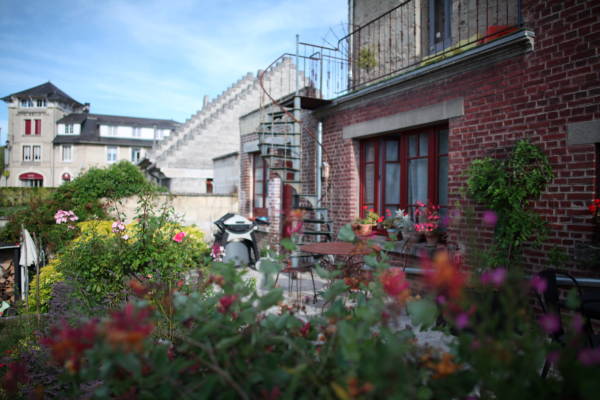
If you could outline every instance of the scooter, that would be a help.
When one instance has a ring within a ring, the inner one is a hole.
[[[217,226],[218,230],[214,235],[213,258],[219,258],[225,263],[233,261],[236,267],[247,266],[254,268],[260,257],[258,246],[255,233],[259,225],[268,225],[269,223],[265,217],[259,217],[252,221],[240,215],[231,213],[228,213],[213,223]]]

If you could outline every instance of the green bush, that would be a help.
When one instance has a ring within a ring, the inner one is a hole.
[[[60,259],[55,258],[48,264],[40,269],[39,288],[39,298],[40,312],[44,313],[48,312],[50,302],[54,285],[59,282],[64,280],[63,276],[57,269],[57,265],[60,263]],[[36,274],[30,283],[28,301],[28,310],[31,312],[37,312],[37,293],[38,277]]]

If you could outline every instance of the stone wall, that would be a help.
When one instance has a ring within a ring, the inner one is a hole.
[[[212,234],[216,228],[212,223],[227,213],[238,213],[238,201],[237,196],[229,195],[207,194],[202,195],[162,195],[158,196],[158,201],[162,203],[170,200],[176,214],[181,217],[184,225],[195,225],[206,234],[205,238],[208,242],[212,241]],[[126,216],[126,222],[130,223],[136,213],[137,201],[137,197],[132,197],[124,199],[118,207],[120,213]]]

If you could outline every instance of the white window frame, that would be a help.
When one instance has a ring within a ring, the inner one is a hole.
[[[141,159],[141,155],[142,149],[139,147],[132,147],[130,150],[130,159],[132,163],[136,163],[137,162]],[[137,158],[134,158],[134,154],[136,153],[137,150]]]
[[[41,161],[42,157],[42,146],[40,145],[32,145],[32,158],[34,162],[38,162]],[[38,150],[37,152],[35,151]]]
[[[21,99],[20,102],[20,106],[23,108],[32,108],[33,106],[33,101],[30,99]]]
[[[47,102],[46,99],[37,99],[35,102],[37,108],[45,108],[47,106]]]
[[[65,124],[64,127],[64,133],[67,134],[74,134],[74,124]]]
[[[31,162],[32,160],[32,150],[31,145],[23,145],[22,148],[22,161],[27,162]]]
[[[107,146],[106,149],[106,158],[107,162],[112,163],[116,162],[118,158],[118,146]],[[114,152],[110,151],[114,149]]]
[[[117,126],[108,125],[108,135],[111,136],[117,136]]]
[[[141,137],[141,128],[139,127],[132,127],[132,136],[135,137]]]
[[[61,146],[61,158],[63,162],[72,162],[73,160],[73,145],[71,144],[65,144]],[[68,154],[68,158],[64,156]],[[64,151],[68,149],[68,152]]]

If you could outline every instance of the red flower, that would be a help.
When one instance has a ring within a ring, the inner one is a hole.
[[[14,396],[18,394],[18,388],[19,384],[23,384],[27,383],[29,379],[26,367],[22,361],[18,361],[8,364],[8,368],[0,382],[0,387],[10,396]]]
[[[237,300],[238,296],[236,295],[225,295],[219,299],[219,303],[217,307],[219,312],[224,314],[227,313],[232,304]]]
[[[145,286],[136,279],[131,279],[129,282],[129,286],[132,290],[135,295],[140,298],[143,298],[150,290],[149,288]]]
[[[380,277],[380,281],[386,294],[396,299],[401,302],[407,299],[409,295],[409,284],[406,279],[406,275],[402,269],[398,267],[393,267],[386,270],[382,273]]]
[[[151,334],[154,328],[153,324],[149,320],[151,309],[148,307],[136,309],[132,303],[125,305],[123,310],[112,313],[111,318],[105,326],[107,339],[114,347],[119,347],[126,351],[140,351],[144,340]]]
[[[187,236],[186,232],[182,231],[180,231],[180,232],[173,236],[172,240],[176,242],[181,243],[186,236]]]
[[[309,334],[311,325],[310,322],[306,322],[300,329],[300,332],[301,336],[306,338],[308,335]]]
[[[86,350],[93,347],[97,334],[97,321],[93,320],[77,328],[70,327],[64,320],[61,327],[56,327],[52,328],[50,336],[40,340],[41,344],[49,348],[55,361],[63,366],[72,373],[78,372],[81,366],[83,354]]]

